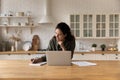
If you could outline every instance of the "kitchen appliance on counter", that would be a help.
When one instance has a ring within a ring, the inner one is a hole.
[[[110,45],[109,43],[107,50],[110,51],[117,51],[118,49],[117,50],[117,45],[113,43],[111,43]]]

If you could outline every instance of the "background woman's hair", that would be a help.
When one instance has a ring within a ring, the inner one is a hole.
[[[66,23],[63,22],[59,23],[56,27],[56,29],[60,29],[63,33],[63,34],[68,36],[65,37],[65,39],[70,40],[74,39],[74,37],[71,33],[71,29],[70,28]]]

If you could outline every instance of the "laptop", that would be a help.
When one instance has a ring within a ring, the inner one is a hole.
[[[46,51],[47,65],[50,66],[70,66],[71,64],[72,59],[71,58],[71,51]]]

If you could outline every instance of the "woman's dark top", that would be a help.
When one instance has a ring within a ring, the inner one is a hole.
[[[58,43],[55,36],[50,40],[47,50],[50,51],[62,51],[62,49]],[[67,40],[64,41],[63,44],[66,50],[67,51],[71,51],[72,55],[71,53],[71,57],[72,59],[75,47],[75,39],[74,37],[71,41]],[[46,56],[43,56],[42,59],[42,61],[46,61]]]

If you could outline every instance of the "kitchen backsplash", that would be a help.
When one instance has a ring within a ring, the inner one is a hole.
[[[101,50],[100,46],[101,44],[105,44],[106,45],[106,49],[109,45],[109,44],[113,43],[117,45],[117,42],[119,42],[115,39],[109,39],[111,40],[107,39],[103,40],[105,39],[79,39],[81,40],[76,40],[76,46],[75,51],[91,51],[92,49],[92,45],[93,43],[97,44],[96,50]]]

